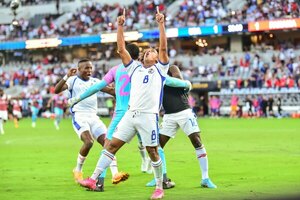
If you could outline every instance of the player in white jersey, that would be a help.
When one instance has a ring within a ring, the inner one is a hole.
[[[6,94],[5,96],[3,89],[0,88],[0,134],[4,134],[4,132],[3,123],[8,120],[8,110],[7,112],[8,106],[8,102],[9,98]]]
[[[156,21],[158,23],[160,35],[159,48],[159,53],[154,49],[151,48],[146,50],[142,63],[133,60],[125,47],[123,26],[125,21],[125,8],[123,12],[123,15],[118,17],[117,41],[118,51],[123,63],[126,68],[131,80],[131,87],[130,94],[129,109],[121,120],[116,129],[112,139],[106,150],[101,156],[98,161],[96,169],[91,177],[79,182],[83,186],[92,189],[96,188],[96,179],[110,164],[114,158],[116,153],[125,143],[130,141],[138,131],[140,135],[143,143],[146,148],[151,159],[156,182],[156,189],[150,199],[161,199],[164,195],[162,184],[163,179],[162,174],[162,162],[157,152],[158,142],[158,115],[162,100],[163,94],[163,88],[169,65],[169,60],[167,52],[167,41],[164,23],[164,15],[159,12],[157,7]]]
[[[78,136],[83,142],[83,144],[80,150],[77,160],[77,165],[73,171],[74,177],[76,182],[82,180],[82,168],[85,160],[90,150],[93,145],[94,140],[98,141],[102,146],[104,146],[107,129],[105,125],[99,118],[97,115],[97,95],[95,94],[78,103],[73,105],[70,109],[72,116],[72,121],[73,127]],[[78,62],[78,74],[76,77],[77,69],[73,68],[69,70],[67,74],[58,83],[55,88],[55,93],[60,93],[68,88],[70,95],[70,97],[74,96],[79,95],[85,91],[86,89],[101,81],[98,79],[91,77],[93,66],[89,59],[83,59]],[[115,159],[111,164],[111,170],[113,176],[119,176],[116,161]],[[114,89],[106,87],[102,91],[107,93],[114,94]],[[99,191],[104,191],[101,187]]]

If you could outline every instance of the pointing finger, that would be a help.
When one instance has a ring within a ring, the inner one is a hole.
[[[160,13],[159,8],[157,5],[156,8],[157,14],[159,14]]]
[[[125,18],[126,12],[125,7],[123,10],[123,15]]]

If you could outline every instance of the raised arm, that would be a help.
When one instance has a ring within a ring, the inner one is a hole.
[[[76,74],[77,70],[76,68],[73,68],[69,69],[68,73],[56,84],[54,93],[57,94],[67,89],[68,89],[68,87],[66,83],[67,79],[71,76],[77,75]]]
[[[163,63],[163,64],[167,64],[169,61],[169,59],[167,49],[167,39],[165,29],[164,19],[164,15],[159,11],[159,7],[157,5],[156,10],[157,8],[156,20],[158,24],[159,30],[159,35],[160,33],[159,40],[159,61]]]
[[[126,12],[124,7],[123,14],[117,18],[118,25],[117,30],[117,45],[118,49],[117,51],[119,54],[125,67],[129,65],[132,59],[128,51],[127,51],[125,46],[124,31],[123,27],[125,22],[125,18]]]

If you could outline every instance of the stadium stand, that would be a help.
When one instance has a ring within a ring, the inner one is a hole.
[[[235,0],[231,1],[225,0],[153,0],[127,1],[122,3],[115,1],[78,1],[61,1],[60,8],[56,8],[56,1],[33,1],[23,1],[18,14],[20,28],[16,30],[10,25],[12,16],[9,7],[9,1],[2,1],[0,9],[0,41],[9,41],[77,36],[97,35],[114,32],[116,28],[116,17],[122,13],[122,7],[126,4],[127,15],[125,30],[153,30],[155,26],[154,14],[156,5],[166,14],[166,27],[223,26],[238,23],[245,24],[256,20],[292,19],[299,16],[299,2],[292,0],[269,1]],[[179,66],[185,79],[189,79],[195,84],[203,82],[218,84],[220,91],[211,91],[206,98],[207,103],[211,96],[218,96],[222,101],[221,108],[221,114],[229,114],[231,96],[236,93],[243,101],[249,95],[256,99],[263,94],[269,94],[273,96],[280,94],[282,98],[282,105],[286,111],[299,110],[297,106],[300,81],[300,48],[296,28],[289,34],[293,35],[293,40],[286,37],[281,38],[283,34],[274,39],[275,33],[250,32],[246,33],[242,32],[237,35],[226,36],[226,33],[222,35],[207,37],[209,47],[198,48],[190,47],[196,37],[182,38],[177,43],[175,38],[171,39],[169,51],[171,62]],[[66,69],[74,65],[79,54],[91,57],[95,64],[97,72],[95,76],[100,78],[113,66],[120,63],[114,45],[108,44],[98,45],[94,44],[92,53],[87,51],[88,47],[82,46],[70,53],[63,47],[53,51],[46,49],[42,53],[33,50],[29,53],[25,50],[13,52],[8,51],[0,53],[0,57],[7,61],[0,68],[0,87],[9,88],[12,94],[30,93],[31,90],[38,88],[42,95],[50,95],[53,91],[52,85],[64,74]],[[155,47],[157,41],[150,39],[150,41],[139,41]],[[232,48],[232,41],[237,41],[239,48]],[[43,6],[47,6],[47,12],[41,12],[45,10]]]
[[[294,1],[248,1],[238,0],[230,4],[228,0],[187,0],[181,1],[155,0],[143,0],[132,3],[126,1],[127,5],[127,13],[126,26],[131,30],[149,29],[154,27],[155,23],[152,13],[157,5],[162,10],[166,10],[166,27],[176,27],[220,24],[245,23],[251,21],[270,19],[299,17],[300,11],[300,6]],[[49,8],[48,4],[46,14],[43,5],[33,5],[35,1],[25,1],[29,4],[32,4],[30,8],[30,13],[26,13],[26,9],[21,9],[19,14],[21,29],[13,32],[13,28],[8,24],[13,20],[9,9],[0,8],[0,40],[26,39],[52,37],[85,34],[96,34],[100,32],[108,32],[116,30],[115,17],[122,12],[121,6],[112,2],[107,2],[110,4],[105,4],[105,1],[101,3],[98,1],[77,1],[72,2],[62,1],[61,11],[57,11],[54,2],[49,2],[53,7]],[[41,14],[49,16],[42,17]]]

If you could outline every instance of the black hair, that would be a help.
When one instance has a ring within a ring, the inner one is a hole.
[[[132,43],[126,45],[126,49],[129,53],[132,59],[134,60],[138,59],[139,55],[139,48],[136,44]]]
[[[79,60],[77,65],[78,67],[80,63],[87,62],[91,62],[91,60],[87,58],[83,58]]]

